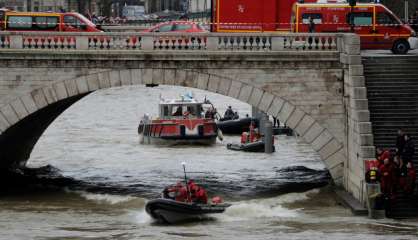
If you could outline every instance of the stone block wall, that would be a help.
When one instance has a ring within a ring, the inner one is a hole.
[[[344,104],[346,116],[345,153],[347,157],[347,161],[344,165],[344,188],[348,191],[357,199],[365,203],[364,160],[375,159],[375,153],[372,130],[368,105],[367,92],[365,84],[365,78],[363,72],[363,66],[361,62],[360,47],[360,40],[358,36],[354,35],[347,35],[344,37],[345,47],[341,52],[341,61],[344,65]]]

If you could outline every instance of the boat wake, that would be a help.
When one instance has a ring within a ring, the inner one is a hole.
[[[300,193],[291,193],[280,195],[275,197],[260,199],[256,199],[244,201],[232,202],[232,206],[226,210],[224,215],[218,217],[223,221],[234,221],[249,220],[257,218],[292,218],[297,217],[301,215],[301,209],[292,209],[286,206],[286,204],[294,203],[294,202],[307,200],[313,196],[319,193],[319,189],[315,189]]]
[[[10,171],[5,174],[1,174],[1,187],[4,193],[22,192],[22,193],[57,190],[81,191],[93,194],[130,196],[141,197],[150,199],[159,197],[162,189],[166,186],[175,183],[171,180],[176,178],[172,176],[161,176],[165,173],[159,173],[155,176],[146,176],[152,180],[137,179],[133,178],[128,181],[116,181],[114,182],[107,178],[99,180],[85,179],[76,179],[62,175],[60,170],[50,165],[38,168],[27,168]],[[251,174],[243,171],[241,172],[230,173],[226,176],[221,174],[209,173],[204,172],[195,178],[199,183],[207,189],[209,195],[219,195],[230,201],[237,201],[273,197],[289,193],[300,192],[304,192],[309,190],[326,186],[330,180],[330,176],[327,170],[316,170],[300,166],[296,166],[279,169],[274,169],[273,173],[266,176]]]
[[[217,221],[236,221],[267,218],[295,218],[302,214],[299,207],[288,207],[293,203],[300,201],[307,201],[319,192],[318,188],[325,186],[329,180],[329,172],[322,170],[315,170],[300,166],[296,166],[275,170],[276,175],[269,178],[249,178],[244,181],[225,181],[221,178],[211,177],[204,184],[210,193],[222,195],[226,202],[233,204],[224,213],[213,217]],[[141,184],[124,185],[111,183],[96,183],[73,179],[63,176],[58,169],[51,166],[46,166],[41,168],[31,169],[23,169],[9,173],[8,177],[13,177],[13,181],[9,178],[7,182],[13,182],[14,186],[8,185],[10,189],[17,189],[15,184],[19,184],[23,195],[31,191],[54,191],[61,190],[65,192],[75,193],[91,203],[102,205],[108,205],[130,211],[134,222],[140,224],[148,224],[153,222],[145,211],[145,205],[148,200],[159,196],[161,190],[160,186],[151,187]]]
[[[86,200],[93,201],[100,204],[117,205],[123,206],[124,207],[141,208],[145,207],[146,199],[138,197],[122,195],[102,194],[90,193],[82,191],[78,191],[77,193],[82,197],[86,199]]]

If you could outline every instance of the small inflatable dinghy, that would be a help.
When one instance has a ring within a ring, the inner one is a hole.
[[[145,207],[147,213],[154,219],[160,222],[165,223],[175,223],[189,221],[203,218],[211,214],[223,213],[230,204],[223,203],[217,204],[202,204],[192,203],[180,202],[170,199],[158,198],[160,199],[155,199],[148,202]]]
[[[265,150],[265,146],[263,141],[256,141],[256,142],[241,144],[230,144],[232,143],[227,144],[227,149],[238,151],[253,152],[264,152]],[[273,145],[273,152],[275,151],[275,147]]]
[[[257,128],[259,124],[259,120],[255,118],[239,118],[241,119],[231,120],[222,120],[222,119],[216,123],[219,129],[225,134],[242,134],[242,132],[244,132],[249,131],[249,127],[252,121],[254,121],[255,125]]]

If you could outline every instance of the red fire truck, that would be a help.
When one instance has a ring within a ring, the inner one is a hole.
[[[290,22],[292,5],[299,0],[212,0],[212,10],[213,8],[212,17],[212,32],[263,32],[284,31],[288,32],[291,30],[291,26]],[[315,2],[318,0],[306,0],[303,2]]]
[[[312,19],[315,32],[354,32],[361,36],[361,45],[362,49],[390,49],[395,53],[402,54],[407,53],[411,47],[410,42],[414,45],[417,41],[415,37],[416,33],[407,25],[402,23],[399,18],[382,4],[368,3],[358,3],[353,7],[343,0],[226,0],[212,0],[212,32],[273,32],[282,31],[287,32],[291,31],[296,32],[309,32],[310,25],[309,21]]]
[[[391,49],[393,53],[400,54],[406,54],[411,47],[408,41],[410,37],[415,37],[416,34],[411,27],[401,22],[401,20],[382,4],[368,3],[358,3],[353,8],[347,3],[315,3],[307,4],[295,3],[292,9],[292,32],[309,32],[309,30],[316,32],[354,32],[360,36],[362,49]]]

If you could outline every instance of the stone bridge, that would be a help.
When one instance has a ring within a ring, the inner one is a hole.
[[[4,33],[0,34],[0,117],[0,167],[4,169],[24,165],[37,141],[49,124],[67,108],[88,94],[99,89],[131,85],[148,85],[159,84],[192,87],[232,97],[247,103],[270,115],[278,117],[282,123],[286,123],[318,153],[331,174],[336,185],[343,187],[359,200],[363,201],[364,159],[374,158],[373,136],[371,129],[358,37],[350,34],[250,34],[216,34],[212,33],[196,34],[98,33]]]

